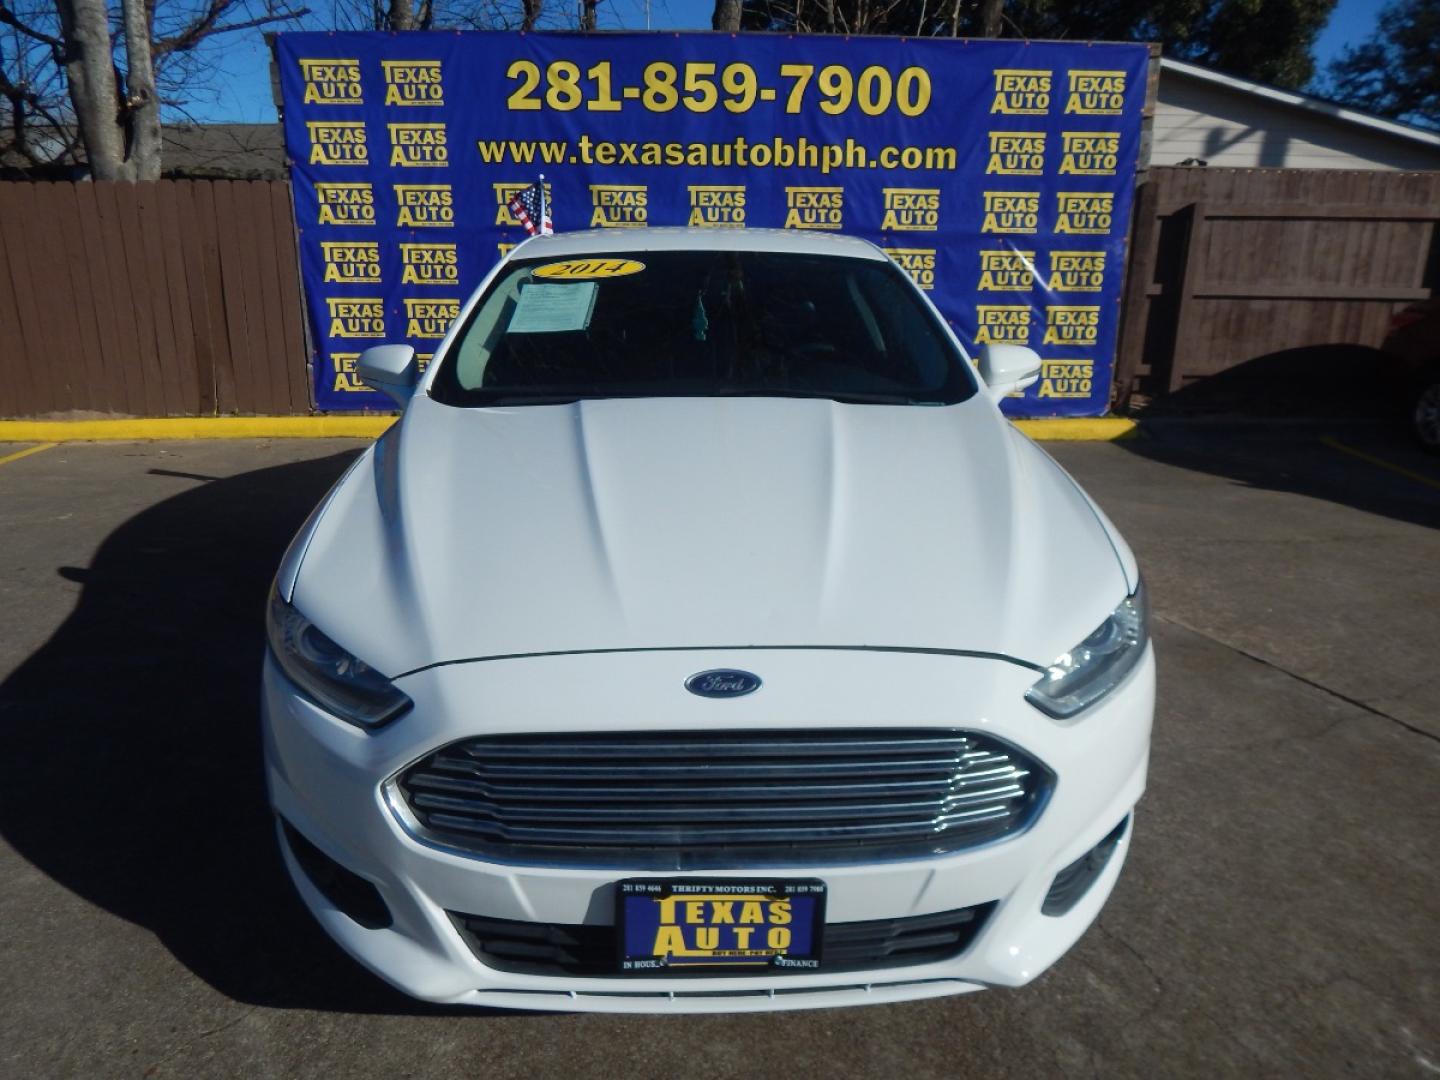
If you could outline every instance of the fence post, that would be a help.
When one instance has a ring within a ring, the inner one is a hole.
[[[1198,200],[1186,209],[1189,217],[1182,270],[1177,285],[1174,339],[1168,375],[1168,391],[1172,393],[1181,388],[1190,350],[1190,326],[1195,316],[1195,298],[1197,293],[1202,292],[1203,256],[1201,252],[1207,219],[1206,204]]]
[[[1117,344],[1115,371],[1111,389],[1111,408],[1123,406],[1131,396],[1138,370],[1143,358],[1150,307],[1149,288],[1154,276],[1158,244],[1158,192],[1161,185],[1153,172],[1144,184],[1139,186],[1132,215],[1131,233],[1124,272],[1126,276],[1122,288],[1121,321]]]

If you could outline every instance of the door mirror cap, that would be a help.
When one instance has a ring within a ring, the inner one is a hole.
[[[386,394],[403,408],[408,402],[414,391],[417,378],[417,363],[415,349],[408,345],[387,344],[369,348],[363,351],[358,359],[357,370],[361,381],[367,385]]]
[[[978,359],[978,367],[989,396],[997,402],[1012,393],[1026,389],[1038,380],[1041,370],[1041,359],[1035,351],[1025,346],[998,344],[988,344],[981,347]]]

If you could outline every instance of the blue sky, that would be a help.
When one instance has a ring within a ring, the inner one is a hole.
[[[270,122],[276,118],[270,90],[269,52],[258,30],[210,40],[199,52],[216,73],[214,100],[197,100],[189,105],[189,113],[203,121]],[[1314,49],[1319,69],[1348,45],[1365,39],[1373,31],[1382,0],[1340,0]],[[652,0],[651,25],[653,29],[708,29],[714,0]],[[600,9],[602,26],[608,29],[643,29],[645,25],[644,0],[603,0]],[[325,25],[317,21],[316,29]]]

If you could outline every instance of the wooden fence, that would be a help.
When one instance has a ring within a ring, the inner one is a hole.
[[[109,183],[0,183],[0,417],[102,415],[161,416],[235,414],[298,414],[310,411],[294,224],[288,186],[285,182],[163,181],[132,185]]]
[[[1180,390],[1208,376],[1272,355],[1313,346],[1380,346],[1398,306],[1430,296],[1440,272],[1436,224],[1440,217],[1440,172],[1215,169],[1153,168],[1137,197],[1115,386],[1121,401],[1136,393],[1154,397]]]
[[[162,181],[136,185],[100,183],[0,183],[0,416],[302,414],[311,410],[290,191],[284,182]],[[1264,356],[1316,345],[1379,346],[1398,305],[1428,296],[1439,272],[1440,173],[1154,168],[1137,196],[1115,384],[1117,397],[1162,395]]]

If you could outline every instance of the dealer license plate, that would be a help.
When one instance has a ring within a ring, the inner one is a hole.
[[[814,971],[819,967],[826,886],[820,880],[743,882],[628,880],[618,883],[617,920],[621,971],[636,974],[693,973],[763,974]]]

